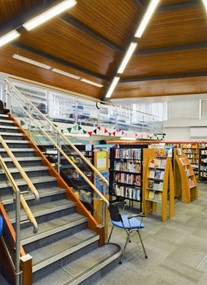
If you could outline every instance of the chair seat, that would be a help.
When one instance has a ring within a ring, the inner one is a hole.
[[[144,228],[144,224],[140,222],[140,220],[136,218],[132,218],[130,219],[130,223],[129,225],[128,215],[121,215],[123,222],[123,224],[122,223],[121,221],[115,222],[117,221],[112,221],[112,224],[117,227],[122,228],[124,223],[124,228],[127,229],[135,229],[140,228],[138,229]]]

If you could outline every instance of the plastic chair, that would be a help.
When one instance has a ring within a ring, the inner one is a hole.
[[[121,259],[119,263],[122,264],[123,259],[126,247],[128,242],[131,242],[130,238],[130,234],[135,231],[137,232],[140,241],[144,252],[145,258],[148,258],[142,239],[140,232],[140,229],[144,229],[144,225],[142,221],[144,216],[143,214],[132,214],[134,215],[121,214],[119,209],[117,205],[115,204],[110,204],[108,208],[109,211],[112,224],[112,228],[109,235],[108,241],[109,243],[114,227],[127,231],[126,232],[127,236],[122,255]],[[139,216],[142,219],[138,219]]]

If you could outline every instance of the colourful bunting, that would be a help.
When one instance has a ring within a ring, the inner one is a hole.
[[[92,131],[89,131],[88,133],[91,138],[92,135]]]
[[[116,135],[116,131],[112,132],[113,135],[115,136]]]
[[[96,127],[98,128],[96,129],[101,130],[101,127],[99,126]]]
[[[21,120],[20,121],[21,126],[25,125],[25,122]]]
[[[97,131],[96,128],[95,130],[94,128],[93,133],[95,133],[96,135]]]
[[[70,133],[72,129],[73,128],[67,128],[67,131]]]
[[[82,129],[82,128],[79,124],[78,127],[78,131]]]
[[[104,129],[104,133],[108,133],[108,130],[106,129]]]

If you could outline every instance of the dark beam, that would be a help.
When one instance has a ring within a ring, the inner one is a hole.
[[[142,0],[134,0],[134,1],[137,5],[142,12],[145,8],[145,7],[141,1]]]
[[[123,52],[123,50],[121,48],[110,41],[102,36],[94,30],[90,28],[73,17],[70,15],[64,14],[60,16],[59,16],[62,20],[74,26],[83,32],[94,38],[98,41],[109,47],[115,51],[118,52]]]
[[[13,42],[12,45],[20,49],[25,50],[34,54],[42,57],[57,63],[74,69],[102,80],[108,81],[108,78],[105,77],[99,74],[86,69],[83,67],[81,67],[63,60],[51,55],[33,48],[29,46],[22,44],[18,42]]]
[[[203,73],[197,72],[199,73],[193,73],[179,74],[163,75],[157,76],[141,77],[120,79],[119,83],[131,83],[135,82],[150,81],[160,80],[173,79],[186,78],[199,77],[203,77],[207,76],[207,72],[201,72]]]
[[[47,1],[42,1],[44,2],[36,6],[30,10],[24,13],[23,11],[22,13],[5,24],[1,26],[0,36],[1,35],[3,35],[12,30],[21,28],[22,25],[30,19],[38,15],[48,9],[48,8],[53,6],[59,2],[58,0],[51,0]]]
[[[207,42],[202,42],[204,43],[195,44],[191,44],[179,46],[170,47],[160,48],[151,49],[143,50],[137,50],[135,54],[136,55],[144,55],[155,54],[171,52],[187,50],[196,49],[207,48]]]
[[[163,12],[177,10],[182,9],[193,8],[197,7],[201,4],[200,2],[202,1],[196,0],[187,0],[189,1],[174,4],[162,5],[160,5],[157,11],[159,12]]]

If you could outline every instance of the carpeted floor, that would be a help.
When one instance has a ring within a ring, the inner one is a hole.
[[[198,183],[199,193],[199,199],[188,204],[185,204],[178,200],[175,200],[175,213],[174,217],[165,222],[161,222],[160,213],[154,214],[144,218],[145,228],[142,232],[145,247],[149,258],[145,259],[143,252],[135,232],[132,236],[132,242],[128,244],[123,264],[110,271],[97,282],[98,285],[120,285],[124,284],[155,285],[207,285],[207,184]],[[120,244],[122,247],[126,239],[126,233],[115,228],[111,241]]]

